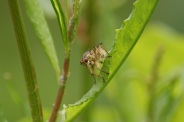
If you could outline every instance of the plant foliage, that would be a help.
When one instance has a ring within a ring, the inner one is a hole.
[[[103,69],[104,69],[109,72],[109,76],[104,76],[105,80],[106,78],[106,82],[105,84],[100,80],[102,79],[98,79],[99,81],[95,84],[92,87],[80,100],[73,104],[65,105],[61,113],[62,117],[61,117],[63,121],[71,121],[93,101],[102,91],[106,86],[108,83],[114,76],[131,51],[139,38],[144,29],[144,28],[148,21],[158,1],[159,0],[151,0],[153,1],[147,0],[139,0],[134,3],[134,8],[128,19],[124,21],[122,26],[121,28],[116,30],[116,35],[114,45],[111,51],[110,50],[110,54],[112,57],[111,59],[107,59],[104,63]]]
[[[57,78],[59,79],[60,73],[60,69],[57,56],[55,49],[54,43],[49,29],[46,21],[44,17],[44,14],[41,7],[39,3],[39,0],[24,0],[25,6],[26,6],[27,14],[31,22],[36,33],[38,38],[42,45],[46,54],[50,61],[54,70],[55,70]]]

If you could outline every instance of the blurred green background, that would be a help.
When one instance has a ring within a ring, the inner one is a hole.
[[[126,61],[121,68],[115,77],[108,86],[92,105],[77,118],[75,122],[145,122],[150,121],[149,116],[155,122],[180,122],[184,121],[183,115],[184,111],[184,45],[184,12],[184,1],[180,0],[175,1],[171,0],[160,0],[150,20],[137,44]],[[115,34],[115,30],[121,26],[123,20],[128,17],[132,9],[133,0],[86,0],[83,5],[82,15],[80,20],[79,29],[76,41],[72,47],[72,51],[70,69],[70,76],[68,80],[63,103],[73,103],[80,99],[90,88],[93,84],[93,81],[88,70],[81,66],[79,62],[84,52],[100,42],[102,42],[107,49],[110,49],[113,43]],[[19,121],[29,121],[25,118],[30,117],[29,106],[21,63],[9,10],[8,3],[6,0],[1,0],[0,3],[0,121],[6,120],[10,122]],[[48,119],[51,110],[57,93],[57,81],[53,70],[35,34],[30,22],[27,17],[25,8],[23,2],[20,0],[24,20],[25,24],[31,52],[36,71],[39,89],[44,112],[44,118]],[[61,66],[63,62],[64,51],[57,20],[49,0],[40,0],[52,34]],[[164,50],[161,56],[160,63],[154,58],[162,52],[158,52],[160,47]],[[148,83],[154,74],[152,71],[153,69],[158,75],[150,85]],[[153,68],[155,63],[159,70]],[[69,9],[71,10],[71,3]]]

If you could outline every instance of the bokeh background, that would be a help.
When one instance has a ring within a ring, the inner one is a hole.
[[[103,92],[88,109],[81,114],[75,121],[78,122],[144,122],[149,121],[150,112],[154,122],[180,122],[184,121],[183,113],[184,109],[184,54],[184,0],[179,0],[175,1],[171,0],[160,0],[150,20],[137,44],[126,61],[116,75]],[[70,76],[68,80],[63,103],[73,103],[80,99],[90,88],[93,84],[93,79],[87,69],[81,66],[79,62],[84,52],[100,42],[102,42],[107,49],[110,49],[113,43],[115,35],[115,29],[119,29],[123,21],[127,18],[132,10],[134,0],[88,0],[84,2],[77,37],[72,47],[70,70]],[[29,111],[29,106],[21,63],[11,19],[7,0],[1,0],[0,3],[0,121],[6,120],[10,122],[19,121],[29,121],[30,114]],[[42,105],[43,105],[45,119],[48,119],[51,110],[57,93],[57,81],[53,70],[36,36],[29,20],[27,16],[23,1],[20,0],[21,7],[28,37],[32,58],[35,66]],[[61,67],[63,62],[64,52],[62,41],[57,20],[49,0],[39,0],[42,6],[54,40]],[[158,74],[153,85],[156,86],[152,89],[148,83],[154,74],[153,70]],[[156,59],[160,54],[160,59],[158,62]],[[155,65],[159,68],[154,70]],[[70,11],[72,5],[70,0]],[[161,48],[164,52],[160,51]],[[154,91],[153,93],[150,89]]]

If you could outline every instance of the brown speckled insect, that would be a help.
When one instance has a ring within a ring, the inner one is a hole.
[[[95,79],[95,83],[96,83],[96,79],[95,77],[101,77],[103,80],[104,81],[106,80],[101,76],[99,74],[99,72],[102,72],[106,74],[110,74],[109,73],[102,70],[101,71],[101,67],[104,61],[107,57],[110,57],[108,52],[102,45],[102,43],[101,43],[95,47],[91,50],[88,51],[84,53],[82,59],[80,61],[81,65],[82,65],[89,69],[89,70],[91,74],[94,78]],[[96,71],[97,69],[98,73]]]

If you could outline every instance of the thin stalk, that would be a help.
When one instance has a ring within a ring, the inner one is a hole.
[[[67,35],[68,39],[67,37],[69,44],[69,49],[65,48],[65,58],[64,60],[62,73],[59,83],[58,93],[56,97],[55,103],[50,117],[49,122],[55,122],[57,118],[58,113],[63,97],[64,92],[69,70],[70,56],[70,52],[71,44],[73,41],[75,37],[77,31],[79,19],[80,8],[81,2],[82,0],[78,1],[80,0],[74,0],[73,7],[73,13],[71,18],[70,19],[69,27],[67,31]],[[59,14],[57,14],[57,15],[59,19]],[[61,6],[60,8],[62,8]],[[58,12],[57,10],[56,12]]]
[[[11,15],[13,23],[17,41],[19,51],[21,59],[24,75],[28,94],[30,106],[33,122],[43,122],[43,118],[42,111],[41,103],[39,94],[37,80],[36,81],[36,76],[30,53],[28,46],[28,43],[26,34],[21,14],[19,5],[18,0],[8,0]]]
[[[49,122],[55,122],[57,118],[58,112],[62,101],[64,92],[65,90],[65,86],[67,79],[69,68],[69,59],[65,59],[63,66],[63,71],[59,82],[59,86],[57,95],[53,109],[50,117]]]
[[[156,87],[155,89],[159,76],[159,67],[161,62],[161,58],[162,60],[164,50],[162,46],[160,47],[159,47],[156,53],[153,64],[152,65],[151,71],[150,73],[150,77],[148,81],[148,89],[150,98],[149,103],[148,118],[148,122],[153,122],[154,120],[154,115],[153,111],[154,113],[153,107],[154,109],[154,101],[155,97],[154,96],[156,91]]]

